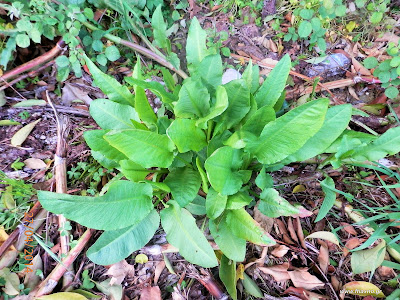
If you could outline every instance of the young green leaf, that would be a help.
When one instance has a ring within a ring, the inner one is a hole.
[[[92,151],[96,151],[100,153],[106,157],[108,159],[113,160],[117,162],[121,160],[127,159],[127,157],[122,153],[115,148],[110,145],[103,137],[104,135],[110,131],[111,130],[90,130],[83,133],[86,142],[91,149]]]
[[[189,119],[175,119],[167,129],[167,133],[168,137],[172,140],[177,147],[179,152],[183,153],[191,150],[196,152],[202,149],[207,145],[205,132],[196,126],[196,121]]]
[[[174,108],[175,115],[180,118],[186,118],[203,117],[209,113],[210,107],[210,96],[208,91],[206,87],[202,84],[200,80],[195,80],[191,79],[185,81],[179,93],[179,99]]]
[[[222,217],[219,221],[215,220],[209,220],[209,228],[212,236],[222,252],[230,259],[234,260],[239,262],[244,261],[246,252],[246,240],[238,237],[232,233],[226,222],[226,217]]]
[[[151,25],[153,29],[154,40],[160,48],[167,48],[168,43],[167,38],[166,32],[167,30],[167,26],[163,18],[162,13],[161,6],[163,5],[159,4],[153,14],[151,22]]]
[[[223,71],[222,62],[221,58],[219,54],[214,54],[216,55],[209,55],[204,58],[200,63],[197,69],[196,69],[198,74],[203,80],[214,88],[219,87],[222,83],[222,75]]]
[[[278,63],[269,74],[267,78],[257,92],[255,98],[258,108],[265,106],[269,106],[273,107],[279,98],[281,94],[284,90],[289,73],[291,67],[291,63],[289,55],[285,55]]]
[[[207,215],[210,219],[214,219],[220,216],[225,209],[225,208],[227,201],[227,197],[226,195],[224,196],[220,194],[213,189],[211,188],[208,193],[206,199],[206,209]]]
[[[187,63],[193,65],[193,67],[199,64],[208,53],[206,45],[206,39],[207,35],[204,29],[202,29],[198,20],[195,16],[191,22],[189,29],[188,36],[186,43],[186,55]]]
[[[244,181],[242,175],[239,170],[242,164],[242,152],[239,150],[226,146],[218,149],[207,159],[205,163],[205,167],[209,181],[214,190],[218,192],[222,195],[232,195],[239,191]]]
[[[290,111],[281,117],[272,122],[268,123],[264,128],[259,138],[250,137],[245,149],[254,155],[262,164],[272,164],[277,162],[301,148],[322,126],[329,103],[329,99],[316,100],[300,106]]]
[[[198,172],[190,167],[185,167],[176,169],[170,172],[164,182],[171,190],[172,195],[174,200],[176,200],[181,207],[185,207],[189,203],[194,200],[199,190],[201,183],[201,178]]]
[[[249,192],[242,191],[244,192],[239,192],[233,195],[228,196],[226,207],[226,209],[239,209],[249,204],[253,201],[253,198],[247,193]]]
[[[197,194],[195,198],[192,202],[185,206],[185,210],[186,208],[191,214],[196,215],[205,215],[206,213],[205,203],[205,199],[202,197],[198,195]]]
[[[244,287],[246,292],[255,297],[259,298],[263,298],[264,296],[257,284],[253,279],[245,273],[244,273],[243,287]]]
[[[234,210],[229,210],[227,213],[227,224],[233,234],[240,238],[244,239],[255,244],[262,246],[270,246],[275,244],[275,242],[271,236],[265,232],[257,222],[248,214],[244,208],[240,209]]]
[[[126,178],[134,182],[138,182],[144,180],[146,177],[150,172],[150,171],[138,164],[130,160],[126,159],[124,160],[120,160],[119,163],[120,167],[120,171],[123,173]]]
[[[256,92],[259,87],[259,68],[257,64],[253,66],[252,61],[251,59],[248,65],[244,71],[242,75],[243,80],[245,81],[252,94]]]
[[[118,60],[121,56],[119,51],[117,47],[113,45],[111,46],[106,47],[105,54],[105,55],[109,61],[114,61]]]
[[[197,264],[203,267],[214,267],[218,265],[218,263],[214,252],[204,235],[197,226],[194,218],[187,210],[180,207],[176,201],[172,200],[168,201],[169,206],[161,211],[161,223],[167,235],[166,237],[168,242],[175,247],[179,249],[179,253],[187,260],[193,264]]]
[[[335,186],[334,182],[331,177],[327,176],[321,183],[321,185],[322,189],[325,194],[325,196],[323,202],[319,211],[316,219],[315,222],[317,222],[323,219],[327,214],[334,204],[336,199],[336,192],[334,192]]]
[[[63,214],[66,218],[77,222],[86,227],[102,230],[114,230],[127,227],[140,221],[153,209],[152,198],[152,189],[150,185],[146,183],[135,183],[128,181],[117,181],[110,186],[108,191],[105,195],[96,197],[79,196],[55,193],[44,191],[38,191],[38,198],[43,207],[49,211],[58,214]]]
[[[134,95],[131,94],[126,86],[121,85],[117,80],[110,76],[105,74],[99,69],[96,66],[85,54],[84,57],[85,61],[94,79],[95,84],[107,95],[109,99],[115,102],[123,104],[128,105],[134,106]]]
[[[221,280],[224,284],[229,294],[232,298],[234,300],[238,299],[237,298],[236,279],[236,262],[231,260],[224,255],[222,255],[220,263],[219,274],[219,276]]]
[[[93,118],[99,126],[103,129],[124,129],[135,128],[132,124],[131,119],[140,122],[139,117],[135,109],[131,106],[118,103],[105,99],[97,99],[92,101],[90,105],[90,113]]]
[[[299,213],[299,209],[290,204],[289,202],[280,196],[278,191],[272,188],[267,188],[263,190],[260,196],[260,200],[257,206],[261,213],[271,218],[275,218],[283,216],[291,216],[295,215]]]
[[[149,124],[155,124],[157,121],[157,117],[154,112],[149,102],[145,91],[142,87],[135,84],[134,86],[135,96],[135,108],[140,118],[144,123]],[[132,77],[139,80],[142,80],[141,66],[140,59],[137,59],[137,63],[135,65],[133,72]]]
[[[169,104],[175,101],[177,101],[177,97],[173,94],[169,93],[165,90],[164,86],[158,82],[149,82],[130,77],[126,77],[125,80],[126,81],[130,84],[139,86],[144,89],[148,89],[152,92],[157,96],[165,103]]]
[[[134,162],[146,168],[155,167],[162,167],[166,168],[170,166],[174,157],[173,151],[175,147],[171,140],[165,135],[161,135],[153,132],[135,129],[124,129],[126,130],[115,131],[111,131],[104,136],[105,140],[113,147],[117,149]]]
[[[111,231],[105,231],[95,243],[88,249],[87,254],[88,258],[95,263],[101,265],[110,265],[118,262],[128,257],[133,252],[140,249],[148,243],[158,228],[160,223],[160,218],[156,210],[152,209],[150,213],[139,222],[122,229]]]

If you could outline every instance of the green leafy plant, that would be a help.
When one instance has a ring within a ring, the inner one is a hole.
[[[78,196],[39,191],[37,196],[44,208],[88,227],[105,231],[86,254],[95,263],[106,265],[120,261],[145,245],[159,228],[160,220],[168,242],[179,249],[179,253],[190,262],[206,267],[218,266],[218,260],[205,235],[206,227],[224,255],[220,265],[230,273],[221,277],[232,297],[236,299],[232,271],[236,262],[244,261],[247,241],[258,245],[272,245],[276,242],[247,212],[246,207],[256,205],[260,212],[270,217],[308,215],[303,207],[288,202],[273,187],[273,182],[268,172],[293,161],[302,161],[323,153],[330,147],[334,157],[338,149],[343,152],[336,157],[338,164],[348,158],[364,160],[373,157],[381,157],[400,149],[400,142],[389,145],[380,138],[358,143],[359,152],[344,151],[342,141],[348,139],[346,130],[352,114],[351,104],[329,107],[329,99],[318,99],[306,103],[276,118],[276,112],[280,110],[284,99],[284,90],[291,66],[290,56],[284,56],[260,87],[258,66],[248,65],[241,78],[222,85],[222,57],[206,47],[206,34],[195,17],[190,26],[186,45],[187,63],[191,76],[178,85],[168,70],[163,72],[165,83],[143,81],[139,59],[132,76],[124,79],[134,87],[134,96],[127,88],[99,70],[89,58],[84,58],[97,86],[107,95],[109,99],[98,99],[91,102],[90,113],[102,129],[85,132],[84,137],[92,151],[92,156],[105,167],[118,169],[128,180],[114,180],[96,197]],[[149,89],[162,100],[163,105],[156,115],[148,102],[145,89]],[[256,185],[262,193],[253,191]],[[399,128],[394,128],[395,133],[399,136]],[[196,221],[202,224],[200,229]]]
[[[400,79],[398,78],[400,75],[400,53],[399,51],[400,47],[400,43],[396,44],[392,42],[390,42],[386,51],[386,53],[392,57],[381,62],[380,62],[374,57],[369,57],[364,60],[364,66],[369,69],[374,69],[373,75],[381,81],[382,85],[381,85],[385,90],[385,94],[388,98],[393,99],[397,97],[399,93],[398,87],[400,84]]]

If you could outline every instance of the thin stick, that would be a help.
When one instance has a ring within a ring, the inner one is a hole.
[[[62,264],[60,263],[56,266],[46,279],[41,283],[37,289],[31,292],[30,296],[39,297],[51,293],[56,286],[61,277],[67,272],[67,268],[71,267],[74,261],[84,248],[88,242],[91,237],[94,230],[88,228],[82,236],[81,236],[76,245],[68,254],[62,261]]]
[[[111,41],[115,42],[114,43],[123,45],[132,49],[139,53],[140,53],[153,60],[166,67],[170,69],[176,73],[184,79],[189,77],[188,76],[183,70],[179,69],[177,69],[169,62],[163,57],[158,54],[157,54],[150,50],[137,44],[120,38],[111,34],[105,34],[104,37]],[[97,30],[99,29],[95,26],[87,22],[82,22],[83,25],[92,30]]]
[[[65,45],[64,41],[61,38],[57,43],[55,47],[54,47],[49,51],[38,57],[9,71],[4,74],[0,78],[3,82],[20,74],[28,71],[47,62],[48,61],[59,55],[63,49],[64,44]],[[1,81],[0,85],[3,85]]]
[[[55,108],[47,90],[46,92],[47,102],[52,106],[56,118],[57,126],[57,145],[54,162],[55,170],[56,189],[56,193],[65,194],[67,193],[67,173],[66,168],[67,140],[70,128],[69,118],[64,115],[59,115],[56,108]],[[59,227],[62,231],[60,235],[60,256],[62,257],[68,253],[70,249],[69,241],[70,231],[65,229],[67,222],[67,220],[62,214],[58,215]],[[72,266],[70,270],[64,274],[63,287],[71,286],[69,285],[74,281],[74,276]]]

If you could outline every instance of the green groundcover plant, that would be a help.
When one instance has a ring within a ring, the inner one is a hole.
[[[85,132],[84,137],[92,152],[93,157],[105,167],[118,169],[126,179],[113,179],[97,197],[78,196],[39,191],[38,197],[43,207],[53,213],[60,214],[87,227],[105,231],[87,252],[87,256],[96,264],[107,265],[120,261],[147,244],[161,225],[169,243],[179,249],[179,253],[189,262],[205,267],[214,267],[221,263],[222,279],[232,297],[236,298],[235,262],[245,261],[246,242],[262,245],[272,245],[276,242],[252,217],[245,208],[253,206],[268,217],[303,215],[309,213],[299,205],[293,205],[283,198],[273,186],[272,177],[267,173],[295,161],[303,161],[322,153],[332,153],[325,161],[338,166],[345,162],[375,160],[400,151],[400,128],[391,129],[379,137],[347,130],[353,108],[348,104],[329,107],[329,99],[318,99],[299,106],[277,118],[275,113],[280,110],[284,99],[284,89],[291,65],[290,56],[284,56],[260,87],[259,80],[259,68],[249,63],[241,78],[222,84],[223,64],[220,56],[206,47],[206,34],[195,17],[189,29],[186,50],[188,68],[191,76],[178,85],[168,70],[163,70],[164,83],[143,81],[139,59],[132,76],[124,79],[134,87],[134,94],[114,79],[100,71],[90,59],[84,58],[96,83],[109,98],[94,100],[90,107],[91,115],[102,129]],[[146,96],[145,89],[149,89],[162,100],[163,105],[155,115]],[[213,239],[223,254],[219,261],[207,238]]]

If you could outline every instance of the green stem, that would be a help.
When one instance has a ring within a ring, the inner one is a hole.
[[[212,120],[209,120],[207,124],[207,143],[211,138],[214,122]]]
[[[148,49],[135,43],[122,39],[114,35],[110,34],[105,34],[104,37],[113,42],[117,44],[123,45],[134,50],[135,51],[149,58],[170,69],[176,73],[184,79],[189,77],[182,69],[177,69],[169,62],[166,59],[163,55],[159,55]],[[96,26],[89,23],[90,22],[80,22],[89,29],[94,30],[100,30]]]

